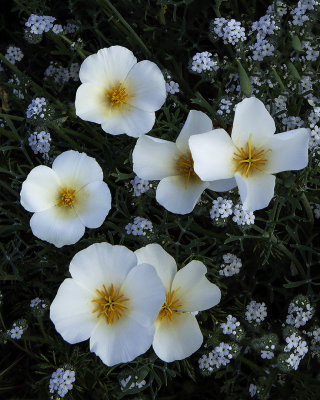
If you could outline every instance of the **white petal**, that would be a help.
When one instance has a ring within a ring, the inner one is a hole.
[[[232,189],[237,186],[237,184],[235,178],[230,178],[228,179],[217,180],[215,181],[209,182],[208,190],[209,189],[218,192],[222,192],[231,190]]]
[[[135,256],[136,254],[138,260],[138,264],[142,264],[144,263],[152,265],[156,269],[157,273],[161,280],[166,290],[166,291],[170,291],[172,282],[175,275],[177,271],[177,266],[175,261],[173,257],[166,252],[159,244],[153,243],[139,249],[135,251]]]
[[[123,246],[113,246],[108,243],[96,243],[77,253],[73,258],[70,264],[70,273],[74,280],[78,282],[85,287],[95,292],[96,289],[100,290],[104,283],[108,289],[112,284],[117,288],[121,286],[125,280],[130,270],[137,265],[137,259],[134,253],[125,247]]]
[[[152,342],[154,330],[153,326],[147,328],[139,324],[134,320],[130,318],[122,318],[112,325],[108,325],[103,319],[101,322],[96,328],[91,335],[90,342],[90,350],[99,356],[106,365],[111,366],[121,363],[131,362],[135,358],[148,350]]]
[[[123,85],[128,88],[128,92],[134,96],[128,100],[128,103],[140,109],[151,112],[160,109],[164,102],[165,102],[166,96],[165,80],[160,70],[156,64],[150,61],[144,60],[134,65],[130,71]]]
[[[173,213],[180,214],[186,214],[191,212],[194,208],[204,190],[207,188],[208,184],[199,180],[192,182],[191,180],[186,188],[186,179],[181,176],[173,176],[162,179],[159,184],[156,191],[156,201],[164,207],[169,211]]]
[[[303,128],[293,130],[275,135],[268,144],[268,146],[271,150],[268,155],[268,162],[267,169],[269,173],[275,173],[292,170],[299,170],[305,168],[308,163],[308,145],[309,137],[307,129]]]
[[[96,54],[91,55],[85,59],[81,66],[79,73],[79,77],[82,83],[87,82],[94,82],[102,86],[107,82],[111,80],[116,81],[123,82],[131,68],[136,64],[137,60],[131,51],[124,47],[120,46],[113,46],[99,50]]]
[[[207,132],[212,130],[213,128],[211,119],[207,115],[200,111],[191,110],[188,115],[187,119],[178,137],[177,136],[176,144],[180,151],[184,153],[189,150],[189,143],[188,143],[190,136]]]
[[[203,341],[203,337],[196,319],[193,315],[186,313],[182,313],[178,314],[175,314],[171,321],[164,317],[161,321],[156,320],[156,330],[153,342],[153,349],[159,358],[166,362],[170,362],[183,359],[188,357],[199,349]]]
[[[31,229],[34,235],[39,238],[53,244],[59,248],[65,245],[75,244],[84,234],[85,228],[73,209],[55,206],[47,210],[36,213],[31,217],[30,223]]]
[[[97,322],[97,319],[92,312],[92,294],[88,291],[80,286],[72,279],[66,279],[59,288],[57,294],[50,307],[50,318],[54,324],[56,329],[67,342],[72,343],[77,343],[88,339],[93,329]]]
[[[142,110],[138,108],[132,106],[128,104],[124,106],[120,106],[118,110],[109,115],[107,120],[102,124],[102,129],[106,132],[113,135],[126,134],[133,137],[138,137],[150,131],[154,125],[155,119],[155,113]]]
[[[178,271],[175,276],[172,285],[172,290],[177,291],[177,297],[182,306],[180,311],[200,311],[208,309],[218,304],[221,298],[221,291],[216,285],[211,283],[205,276],[207,269],[202,262],[194,260]]]
[[[88,156],[84,153],[80,153],[76,151],[70,150],[60,154],[53,162],[52,168],[57,174],[60,179],[62,186],[78,190],[89,183],[97,181],[102,181],[103,177],[103,173],[101,167],[94,158]]]
[[[240,195],[244,210],[253,211],[261,209],[267,207],[271,200],[274,194],[275,176],[269,174],[263,173],[256,173],[256,174],[247,178],[245,176],[237,175],[235,176],[239,190]]]
[[[149,264],[141,264],[131,270],[125,280],[121,288],[121,293],[127,298],[129,298],[129,317],[133,319],[140,324],[147,327],[154,323],[165,300],[165,289],[154,267]]]
[[[154,180],[159,180],[165,177],[175,175],[177,170],[176,167],[176,162],[179,156],[177,146],[173,143],[168,141],[155,138],[148,136],[142,136],[137,141],[132,155],[133,163],[133,170],[137,176],[143,179]]]
[[[111,208],[111,195],[108,186],[105,182],[101,181],[97,181],[89,184],[83,187],[77,194],[77,200],[74,206],[75,211],[82,222],[86,227],[91,228],[96,228],[101,226],[109,212]]]
[[[234,175],[233,155],[236,150],[228,133],[222,129],[215,129],[215,130],[198,135],[191,136],[189,140],[189,144],[194,163],[194,169],[197,175],[204,181],[211,181],[232,178]]]
[[[261,101],[254,97],[247,98],[238,103],[236,107],[231,136],[236,147],[244,147],[249,140],[252,133],[252,143],[256,146],[262,146],[270,140],[275,132],[275,124],[273,119]]]
[[[110,112],[108,107],[106,88],[103,86],[89,82],[84,83],[77,89],[75,103],[75,111],[77,116],[84,120],[101,124],[105,122]]]
[[[21,204],[27,211],[36,212],[42,211],[52,207],[58,202],[58,195],[61,188],[59,179],[56,173],[49,167],[40,165],[32,169],[23,183],[20,195],[20,200]]]

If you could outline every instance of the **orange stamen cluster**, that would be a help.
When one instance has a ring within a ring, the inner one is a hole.
[[[107,96],[112,106],[118,107],[119,106],[125,104],[127,104],[126,99],[128,96],[127,92],[125,87],[121,87],[123,83],[119,83],[117,87],[112,87],[112,89],[111,90],[107,90]]]
[[[58,201],[58,206],[61,207],[67,207],[72,208],[72,207],[76,200],[75,191],[74,189],[62,188],[59,192],[60,195]]]
[[[108,324],[113,324],[115,320],[119,320],[124,312],[128,307],[122,303],[129,302],[129,299],[124,297],[124,295],[120,293],[120,290],[114,288],[112,283],[110,289],[107,289],[105,285],[103,285],[103,289],[101,290],[96,289],[96,291],[100,297],[91,301],[97,304],[97,306],[92,312],[98,312],[97,318],[104,316]]]
[[[177,314],[180,312],[176,310],[181,307],[180,300],[176,297],[177,291],[173,290],[173,291],[167,293],[165,302],[161,308],[158,317],[161,321],[164,318],[170,319],[168,320],[172,321],[173,314]]]
[[[185,188],[187,189],[190,182],[191,181],[196,181],[200,179],[194,171],[194,162],[191,154],[190,151],[185,155],[180,156],[176,162],[176,167],[179,174],[181,176],[185,177],[186,181],[186,185]]]
[[[266,150],[262,149],[260,150],[255,147],[252,147],[252,135],[250,135],[250,139],[246,146],[246,150],[242,147],[236,152],[234,154],[233,160],[238,164],[235,172],[240,171],[241,175],[248,177],[250,172],[257,170],[261,171],[261,166],[265,165],[267,161],[265,157],[266,155],[271,149]]]

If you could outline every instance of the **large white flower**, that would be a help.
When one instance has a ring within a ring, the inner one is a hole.
[[[191,135],[198,135],[205,132],[211,131],[213,127],[210,118],[200,111],[191,110],[188,115],[187,119],[175,143],[168,141],[151,137],[146,135],[138,139],[133,152],[133,170],[140,178],[150,180],[160,180],[156,193],[156,198],[159,203],[171,212],[179,214],[187,214],[193,210],[203,191],[208,188],[215,191],[224,191],[229,190],[237,185],[234,179],[226,179],[213,182],[205,181],[201,180],[194,170],[192,157],[190,151],[188,141]]]
[[[28,211],[35,213],[30,220],[31,229],[34,235],[39,238],[53,244],[57,247],[75,243],[84,235],[85,227],[96,228],[102,225],[111,207],[111,195],[107,184],[103,180],[103,171],[95,159],[77,151],[70,150],[62,153],[55,159],[51,168],[44,166],[38,166],[31,170],[23,184],[20,195],[22,206]]]
[[[254,97],[242,100],[236,107],[231,137],[222,129],[218,129],[198,135],[190,137],[189,142],[192,156],[194,160],[194,169],[201,179],[206,180],[226,179],[235,177],[239,190],[244,209],[253,211],[268,206],[274,194],[275,178],[274,173],[290,170],[298,170],[306,167],[308,160],[308,130],[304,128],[297,129],[275,135],[275,122],[261,101]]]
[[[150,244],[134,252],[138,259],[138,263],[148,263],[153,265],[157,272],[166,290],[166,299],[163,304],[155,324],[156,329],[153,342],[153,348],[158,357],[167,362],[184,359],[199,349],[203,341],[203,337],[196,318],[191,312],[199,311],[208,309],[219,303],[221,296],[220,289],[215,285],[209,282],[205,275],[207,270],[203,263],[198,261],[192,261],[177,272],[177,266],[175,261],[159,244]]]
[[[69,268],[72,278],[64,279],[50,308],[50,317],[54,324],[56,329],[66,341],[73,344],[86,340],[90,338],[90,350],[99,356],[104,363],[110,366],[120,363],[128,362],[148,350],[152,343],[154,332],[154,323],[165,297],[164,288],[155,270],[151,265],[138,263],[136,255],[124,246],[113,246],[107,243],[101,243],[92,245],[76,254],[72,260]]]
[[[166,98],[165,80],[159,68],[152,62],[145,60],[138,63],[132,52],[123,46],[113,46],[101,50],[85,59],[80,68],[79,76],[82,84],[77,90],[75,103],[76,113],[81,119],[100,124],[105,132],[115,135],[125,133],[130,136],[138,137],[150,131],[155,123],[155,111],[161,107]]]

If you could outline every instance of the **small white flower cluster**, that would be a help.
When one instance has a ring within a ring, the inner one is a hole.
[[[269,5],[266,12],[268,14],[275,14],[281,17],[287,13],[287,8],[286,4],[281,1],[277,1],[276,3],[276,7],[275,8],[274,4]]]
[[[254,397],[256,395],[257,391],[257,386],[253,384],[250,384],[248,391],[249,391],[250,397]]]
[[[126,232],[127,234],[131,234],[135,236],[145,236],[147,232],[148,231],[152,231],[153,227],[152,222],[144,218],[140,217],[135,217],[133,223],[130,223],[125,226]]]
[[[69,23],[65,26],[64,30],[66,34],[71,34],[77,32],[79,30],[79,26],[75,24],[71,23]]]
[[[24,327],[21,325],[15,322],[14,322],[11,329],[7,331],[7,333],[10,337],[12,339],[21,339],[21,337],[24,331]]]
[[[270,359],[274,358],[274,352],[272,351],[275,347],[273,344],[271,347],[271,350],[261,350],[261,358],[264,359]]]
[[[44,159],[48,159],[48,153],[50,150],[50,146],[51,138],[50,133],[43,130],[43,131],[38,132],[34,132],[28,137],[29,144],[35,155],[39,153],[42,154]]]
[[[286,319],[286,323],[294,326],[298,328],[305,325],[313,316],[314,310],[306,297],[299,296],[293,300],[289,305],[288,312]]]
[[[9,78],[8,83],[14,85],[18,87],[20,86],[20,88],[17,89],[13,87],[12,89],[12,93],[17,97],[20,99],[24,99],[24,95],[22,91],[21,89],[20,91],[21,86],[21,83],[19,79],[15,74],[10,80]]]
[[[211,26],[213,31],[218,37],[222,38],[225,44],[229,43],[233,45],[237,44],[240,41],[245,41],[246,39],[245,32],[245,28],[240,25],[242,24],[234,19],[228,20],[224,18],[220,17],[221,18],[215,18],[212,22]]]
[[[56,392],[59,396],[63,398],[73,387],[73,384],[72,384],[75,380],[75,372],[71,370],[64,370],[63,368],[59,368],[54,372],[52,373],[51,378],[49,384],[49,391],[50,393],[54,393]]]
[[[272,56],[274,55],[274,51],[275,49],[273,45],[269,43],[266,39],[261,39],[259,38],[254,44],[250,46],[250,48],[253,52],[252,56],[253,60],[259,61],[263,61],[264,57],[268,56]]]
[[[45,308],[47,308],[47,303],[40,299],[41,298],[35,297],[37,298],[32,299],[30,303],[30,308],[40,307]]]
[[[212,54],[206,51],[203,52],[195,54],[192,59],[192,63],[191,67],[192,71],[193,71],[200,74],[201,73],[205,71],[215,71],[219,68],[217,62],[215,61],[211,58]]]
[[[318,57],[320,52],[312,47],[311,42],[307,41],[302,41],[302,47],[305,51],[306,49],[306,54],[305,59],[309,61],[316,61]]]
[[[132,180],[130,182],[133,188],[133,194],[135,197],[139,197],[142,193],[144,193],[150,189],[151,185],[149,185],[149,181],[148,180],[144,180],[138,177],[139,176],[134,176],[136,177]]]
[[[243,209],[243,205],[241,204],[236,204],[234,207],[233,211],[234,215],[232,219],[238,225],[243,225],[241,226],[247,225],[254,224],[255,217],[253,212],[251,211],[249,211],[249,212]]]
[[[278,113],[287,109],[287,99],[285,96],[281,95],[280,95],[274,99],[274,113]]]
[[[51,61],[50,64],[44,72],[45,78],[52,77],[57,84],[63,84],[67,83],[71,78],[75,81],[79,81],[79,71],[80,67],[79,63],[75,63],[71,64],[70,69],[62,67],[61,65],[57,65],[57,64]]]
[[[275,31],[280,29],[278,25],[276,24],[275,19],[273,15],[268,15],[268,14],[263,16],[257,21],[253,22],[250,34],[251,33],[256,31],[257,33],[257,39],[261,39],[260,40],[264,39],[268,35],[272,35]]]
[[[287,117],[285,117],[282,119],[282,123],[286,130],[291,130],[302,127],[304,125],[304,121],[299,117],[291,116]]]
[[[4,121],[1,119],[0,120],[0,127],[3,128],[5,127]]]
[[[242,264],[241,259],[234,255],[230,253],[228,253],[222,256],[225,264],[221,264],[219,274],[222,276],[229,277],[239,273],[242,266]]]
[[[306,13],[309,9],[309,11],[314,10],[315,6],[319,5],[319,2],[314,0],[300,0],[298,3],[296,8],[295,8],[291,11],[291,15],[293,15],[293,19],[291,23],[296,26],[303,26],[305,22],[309,20],[309,18],[306,14]]]
[[[15,64],[17,60],[17,62],[21,61],[24,56],[20,48],[13,46],[9,46],[6,51],[5,57],[11,64]]]
[[[146,385],[146,381],[144,380],[138,381],[138,376],[135,376],[133,380],[130,374],[127,378],[123,379],[120,380],[121,390],[121,391],[128,390],[135,388],[139,388],[139,389]],[[131,379],[131,383],[129,387],[126,387],[128,384]]]
[[[41,16],[33,14],[32,13],[25,24],[26,27],[30,29],[31,34],[41,35],[45,32],[49,32],[49,30],[53,30],[51,31],[56,34],[62,32],[63,30],[62,26],[59,24],[53,24],[56,19],[55,17],[49,16]]]
[[[302,340],[301,336],[296,335],[296,333],[293,333],[292,335],[286,338],[286,342],[287,344],[284,349],[285,352],[291,352],[287,360],[285,361],[295,370],[297,370],[300,363],[300,362],[308,351],[308,347],[306,341]]]
[[[232,106],[232,102],[230,100],[222,98],[220,101],[219,108],[217,111],[217,114],[220,115],[226,114],[230,114],[230,112],[234,110],[234,107],[231,108],[231,110],[230,110],[230,106]]]
[[[46,109],[47,105],[46,101],[44,97],[40,98],[38,97],[34,99],[33,99],[31,104],[29,104],[29,105],[26,112],[26,117],[35,119],[39,118],[43,119],[45,116]]]
[[[245,316],[246,320],[251,323],[252,322],[260,323],[261,322],[266,318],[267,314],[267,309],[265,303],[259,303],[253,300],[246,306],[246,310]]]
[[[318,343],[320,343],[320,327],[319,327],[315,329],[311,332],[311,336],[312,335],[314,340]]]
[[[236,333],[236,329],[240,326],[240,322],[234,317],[232,315],[228,315],[227,317],[227,321],[224,323],[220,324],[220,326],[224,334],[229,335],[235,335]]]
[[[320,118],[320,116],[318,112],[315,112],[316,107],[314,110],[310,112],[308,119],[308,120],[310,123],[310,127],[313,128],[315,127],[318,122]]]
[[[320,218],[320,204],[315,203],[311,203],[311,207],[312,206],[315,218],[318,219]]]
[[[231,353],[232,347],[226,343],[222,342],[210,352],[206,355],[203,355],[198,361],[200,370],[211,373],[214,369],[218,369],[222,366],[226,366],[230,361],[233,357]]]
[[[179,85],[176,81],[175,83],[171,78],[171,75],[167,74],[166,77],[166,92],[172,94],[178,93],[180,92]]]
[[[213,205],[210,211],[210,215],[211,219],[217,222],[219,221],[219,218],[226,218],[234,214],[233,219],[232,217],[233,222],[237,223],[237,225],[243,225],[241,226],[247,225],[254,224],[255,217],[252,211],[248,212],[244,210],[242,205],[240,204],[233,205],[232,200],[219,197],[215,200],[213,200]]]
[[[313,90],[313,86],[314,82],[312,80],[310,76],[302,76],[299,85],[299,93],[302,94],[306,92],[311,91]]]

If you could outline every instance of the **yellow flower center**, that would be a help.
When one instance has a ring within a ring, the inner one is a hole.
[[[125,87],[121,87],[123,83],[119,83],[117,87],[112,87],[112,89],[111,90],[107,90],[107,97],[112,105],[117,107],[124,104],[127,104],[126,99],[128,96],[127,92]]]
[[[61,207],[67,207],[72,208],[72,207],[76,200],[75,191],[75,189],[62,188],[59,192],[58,206]]]
[[[180,156],[176,162],[176,167],[179,175],[184,177],[186,181],[186,185],[185,188],[187,189],[190,182],[190,181],[194,182],[200,179],[194,171],[194,162],[190,151],[187,151],[189,152],[185,155]]]
[[[121,293],[119,289],[114,288],[113,283],[108,290],[104,284],[101,290],[96,289],[96,291],[100,297],[97,299],[93,299],[92,302],[96,303],[97,307],[92,311],[93,313],[98,312],[97,318],[104,316],[108,324],[113,324],[115,321],[120,319],[122,315],[128,307],[122,303],[129,302],[129,299],[125,297]]]
[[[178,314],[180,312],[176,309],[181,308],[182,304],[180,304],[180,300],[176,297],[176,295],[179,289],[177,291],[173,290],[173,291],[167,293],[165,302],[161,308],[158,317],[161,321],[164,318],[169,319],[167,320],[172,321],[172,318],[174,314]]]
[[[255,170],[261,171],[261,166],[265,165],[267,161],[265,157],[266,155],[271,149],[266,150],[262,149],[257,149],[256,147],[252,147],[252,133],[250,136],[249,142],[247,142],[245,150],[242,146],[236,153],[234,153],[233,159],[237,164],[236,172],[240,171],[241,175],[245,175],[247,177]]]

